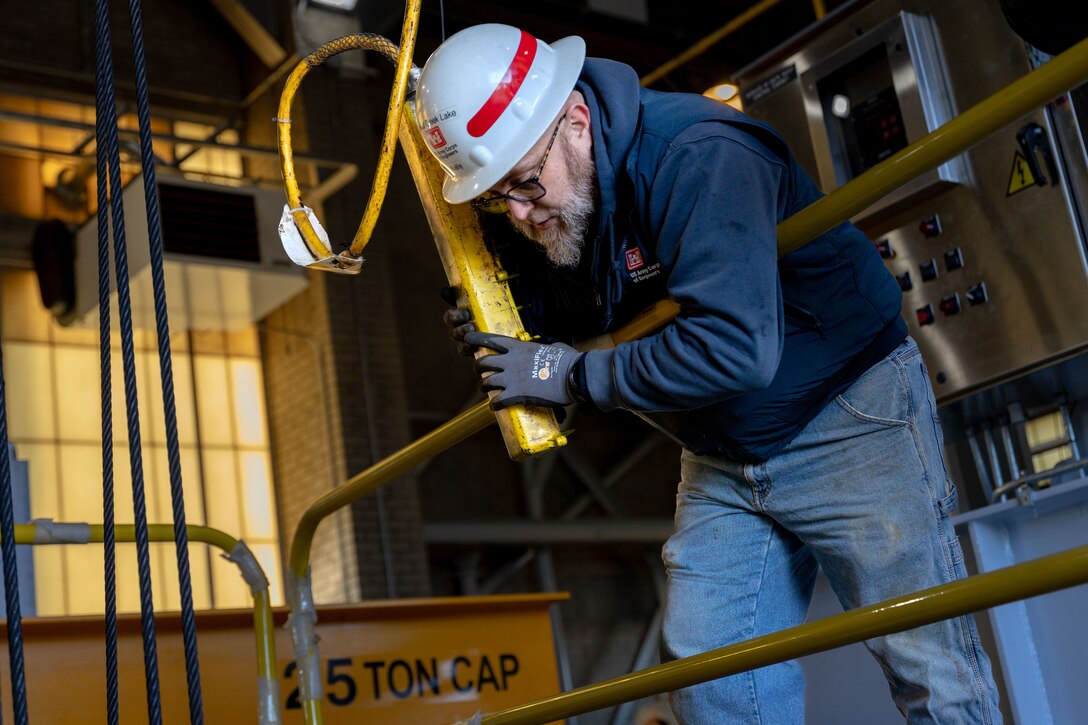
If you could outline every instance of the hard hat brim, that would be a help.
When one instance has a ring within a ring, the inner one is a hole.
[[[513,160],[510,164],[498,166],[490,165],[471,175],[457,180],[447,177],[443,185],[443,197],[451,204],[465,203],[481,195],[501,180],[541,138],[559,114],[574,88],[583,66],[585,58],[585,43],[581,37],[573,36],[554,41],[550,46],[556,54],[555,78],[539,102],[539,106],[525,125],[524,135],[511,150],[510,156]]]

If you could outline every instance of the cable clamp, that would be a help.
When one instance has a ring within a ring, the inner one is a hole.
[[[91,528],[89,524],[83,523],[59,523],[47,518],[35,519],[30,522],[35,525],[33,544],[85,544],[89,542],[91,537]]]
[[[343,274],[358,274],[361,270],[364,258],[352,256],[348,251],[321,257],[307,243],[294,218],[296,212],[305,212],[308,220],[318,238],[327,248],[331,249],[328,236],[311,209],[307,207],[291,208],[286,203],[278,225],[278,232],[283,248],[291,260],[299,266],[312,267]]]
[[[275,725],[281,722],[279,706],[279,692],[278,681],[265,677],[258,677],[258,725]]]
[[[315,631],[317,615],[313,600],[309,572],[305,576],[299,577],[289,570],[285,574],[285,583],[291,612],[288,616],[286,625],[291,633],[299,685],[299,693],[302,700],[322,701],[322,682],[318,649],[319,639]]]
[[[281,119],[277,117],[273,117],[272,120],[276,123],[280,123],[291,124],[293,120],[289,119]]]
[[[269,589],[269,582],[259,562],[243,540],[239,540],[229,553],[221,554],[222,558],[237,565],[241,571],[243,578],[254,594]]]
[[[473,716],[467,720],[460,720],[455,723],[455,725],[481,725],[482,721],[482,711],[477,711],[477,713]]]

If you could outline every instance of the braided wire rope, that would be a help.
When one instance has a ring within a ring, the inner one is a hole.
[[[6,600],[7,631],[12,699],[13,717],[16,725],[24,725],[28,722],[21,613],[18,586],[18,573],[16,559],[14,523],[4,380],[2,369],[2,352],[0,352],[0,548],[2,552],[5,596]]]
[[[108,5],[108,0],[95,0],[96,57],[103,70],[99,78],[100,92],[104,95],[107,129],[106,137],[97,139],[99,144],[106,143],[118,299],[131,476],[140,596],[141,623],[148,716],[150,725],[162,725],[162,711],[157,655],[156,633],[150,565],[148,530],[133,337],[132,316],[120,164]],[[101,177],[99,183],[106,183]]]
[[[129,0],[141,155],[149,237],[153,290],[167,447],[175,545],[181,604],[182,625],[190,717],[192,725],[202,725],[204,721],[198,655],[196,626],[192,592],[182,473],[181,467],[167,305],[163,263],[163,249],[151,128],[147,70],[145,58],[140,0]]]
[[[108,725],[119,725],[118,626],[117,621],[114,464],[113,457],[111,344],[108,193],[107,188],[107,158],[106,145],[99,142],[96,146],[97,189],[97,221],[99,306],[102,461],[105,653],[106,665],[106,697]],[[106,97],[103,91],[103,79],[109,68],[105,61],[106,55],[96,50],[96,138],[104,139],[108,134]]]

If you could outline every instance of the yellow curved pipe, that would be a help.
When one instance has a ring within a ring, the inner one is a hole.
[[[309,506],[300,519],[292,539],[289,557],[289,568],[297,577],[306,577],[308,568],[312,543],[318,524],[327,516],[370,493],[386,483],[495,422],[495,416],[488,406],[488,401],[484,401],[356,475]]]
[[[273,616],[268,588],[254,593],[254,626],[256,638],[256,656],[259,678],[269,682],[278,682]],[[189,540],[205,543],[216,547],[228,554],[232,553],[240,541],[234,537],[217,529],[200,525],[186,525]],[[158,542],[174,542],[174,527],[169,524],[148,524],[149,541]],[[14,536],[16,544],[35,545],[37,524],[15,524]],[[121,524],[114,527],[116,541],[126,543],[136,542],[135,525]],[[89,531],[89,543],[104,543],[105,528],[103,524],[87,524]],[[62,542],[68,544],[77,542]]]

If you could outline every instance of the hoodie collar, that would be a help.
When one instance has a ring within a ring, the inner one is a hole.
[[[594,158],[599,188],[597,228],[593,239],[586,242],[593,260],[593,279],[600,279],[598,273],[603,256],[607,270],[608,262],[614,255],[613,221],[624,200],[629,200],[633,191],[629,169],[631,155],[635,148],[641,121],[640,87],[637,74],[630,66],[606,59],[587,58],[576,87],[583,95],[590,110]]]

